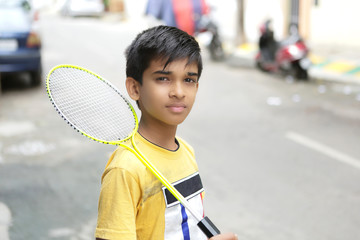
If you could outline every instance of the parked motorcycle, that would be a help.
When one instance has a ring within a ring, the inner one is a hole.
[[[200,39],[200,43],[206,46],[209,50],[211,59],[215,61],[220,61],[225,58],[225,54],[219,34],[218,27],[211,16],[214,9],[207,4],[205,0],[165,0],[161,1],[157,0],[149,0],[146,9],[146,15],[151,16],[158,20],[161,20],[163,25],[174,26]]]
[[[210,56],[213,61],[219,61],[224,60],[225,56],[225,54],[220,37],[218,30],[218,26],[216,24],[211,18],[209,15],[202,15],[199,21],[197,31],[195,34],[200,40],[207,48],[209,50]]]
[[[304,80],[308,79],[308,70],[311,65],[311,61],[307,57],[309,50],[305,43],[302,39],[298,33],[297,28],[293,26],[290,31],[290,36],[285,40],[280,42],[276,42],[273,37],[273,33],[269,21],[268,21],[260,28],[261,36],[259,40],[259,51],[255,58],[257,67],[261,70],[267,72],[279,72],[285,76],[289,75],[295,78]]]

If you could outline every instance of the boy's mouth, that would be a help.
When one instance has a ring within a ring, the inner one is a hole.
[[[172,104],[167,106],[165,106],[173,112],[178,113],[183,112],[186,107],[186,105],[184,104]]]

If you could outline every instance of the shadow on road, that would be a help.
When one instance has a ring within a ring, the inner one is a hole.
[[[19,91],[26,91],[26,90],[34,88],[31,84],[31,81],[30,74],[26,73],[1,73],[0,78],[0,85],[1,85],[0,89],[2,93],[6,92]]]

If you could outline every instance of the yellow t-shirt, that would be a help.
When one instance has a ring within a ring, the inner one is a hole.
[[[207,239],[198,227],[196,219],[178,202],[152,173],[128,150],[118,147],[110,157],[102,177],[102,186],[99,200],[98,219],[95,235],[98,238],[113,240],[117,239],[158,240],[169,239],[174,240]],[[202,194],[203,190],[193,150],[184,140],[178,139],[179,148],[175,151],[170,151],[155,145],[143,138],[140,134],[135,134],[135,143],[140,150],[148,159],[179,191],[196,211],[203,214]],[[125,144],[131,145],[131,141],[127,141]]]

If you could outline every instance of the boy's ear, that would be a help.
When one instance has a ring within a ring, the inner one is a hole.
[[[127,77],[126,80],[126,85],[127,91],[129,95],[132,99],[136,101],[139,100],[140,96],[140,83],[133,78],[131,77]]]

